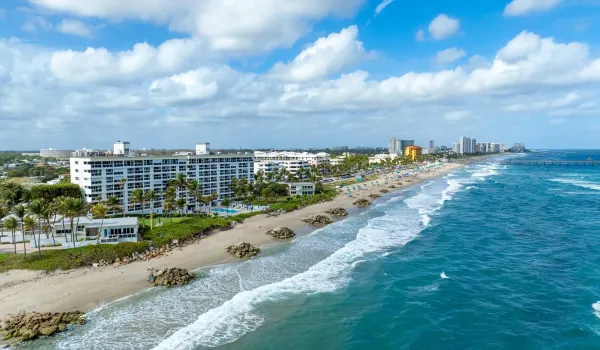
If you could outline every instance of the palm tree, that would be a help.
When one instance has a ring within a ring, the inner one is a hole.
[[[226,207],[226,216],[228,216],[228,211],[230,203],[230,198],[224,198],[221,202],[222,205]]]
[[[35,240],[35,218],[30,216],[26,216],[23,220],[22,224],[23,226],[23,235],[25,231],[26,230],[32,232],[32,236],[34,236],[34,242]],[[25,243],[25,239],[23,239],[24,251],[25,251]],[[39,243],[38,245],[38,249],[40,247]],[[26,252],[25,252],[25,256],[26,256]]]
[[[177,178],[172,179],[171,181],[174,186],[179,190],[183,190],[187,188],[187,180],[185,174],[182,173],[178,173],[176,177]]]
[[[104,204],[100,202],[93,206],[91,211],[92,211],[93,216],[96,218],[100,218],[101,220],[101,224],[100,229],[98,233],[97,239],[97,243],[101,242],[100,241],[101,236],[103,228],[103,224],[104,218],[105,218],[108,211],[108,209]]]
[[[24,228],[23,220],[24,220],[26,213],[25,207],[22,205],[18,205],[14,207],[13,207],[12,211],[14,215],[18,218],[21,224],[22,239],[24,248],[24,253],[26,257],[25,235]]]
[[[198,199],[202,194],[202,192],[203,188],[201,184],[199,184],[197,180],[191,180],[187,182],[187,186],[186,187],[188,192],[194,199],[195,200],[194,205],[194,212],[196,212],[197,211]]]
[[[119,184],[121,189],[125,189],[125,187],[127,180],[126,178],[122,178],[119,180]]]
[[[267,205],[269,205],[270,200],[275,197],[275,193],[272,187],[269,186],[269,187],[264,188],[261,194],[264,198]]]
[[[209,213],[212,209],[213,202],[217,200],[218,198],[218,193],[213,191],[210,196],[209,199]]]
[[[170,214],[174,207],[174,197],[166,196],[164,201],[163,204],[163,209],[166,214],[167,212],[167,216]],[[171,223],[172,221],[172,215],[171,217]]]
[[[14,246],[14,251],[16,255],[16,230],[18,227],[18,223],[15,217],[8,217],[5,221],[3,226],[7,229],[11,230],[12,234],[12,242]]]
[[[109,211],[113,213],[113,216],[117,211],[121,211],[124,216],[124,211],[121,206],[117,197],[115,196],[111,196],[107,198],[106,202],[106,206],[107,206]]]
[[[0,206],[0,237],[4,236],[3,235],[4,227],[2,224],[2,220],[6,217],[8,216],[9,212],[8,208],[4,207],[5,206]]]
[[[145,201],[150,203],[150,223],[151,229],[153,229],[153,225],[154,205],[157,198],[157,196],[153,190],[148,190],[144,195],[144,197]]]
[[[185,199],[181,198],[177,200],[176,199],[175,206],[177,207],[179,211],[179,215],[182,216],[182,211],[186,204],[186,203]]]
[[[142,222],[144,225],[144,210],[145,198],[144,193],[142,189],[135,189],[131,194],[129,197],[129,201],[134,204],[141,204],[142,210],[141,209],[142,217]]]
[[[46,204],[42,199],[37,199],[30,202],[27,210],[34,219],[37,218],[38,222],[38,237],[37,241],[38,251],[39,256],[41,257],[41,231],[42,225],[41,223],[44,216],[48,209]],[[33,232],[34,240],[35,243],[35,229]]]
[[[85,204],[81,198],[66,198],[64,201],[64,213],[70,220],[71,236],[73,244],[73,247],[75,247],[76,235],[76,230],[79,222],[79,218],[84,212],[85,208]],[[77,216],[77,222],[74,228],[74,220]]]

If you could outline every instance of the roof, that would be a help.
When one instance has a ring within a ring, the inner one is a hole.
[[[101,219],[92,219],[88,217],[83,216],[78,218],[74,218],[74,222],[76,223],[79,218],[78,225],[84,225],[88,227],[100,227],[100,225],[105,227],[116,226],[134,226],[138,225],[138,221],[137,217],[112,217]],[[69,218],[65,218],[65,225],[69,227],[70,222]],[[58,218],[56,224],[62,224],[62,218]]]

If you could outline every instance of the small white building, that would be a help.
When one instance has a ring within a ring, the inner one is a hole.
[[[301,195],[314,195],[315,193],[315,183],[313,182],[295,182],[286,184],[289,186],[289,192],[290,196]]]
[[[113,155],[116,156],[129,156],[131,152],[131,149],[130,142],[126,141],[118,141],[114,143],[113,148]]]
[[[266,174],[267,173],[277,172],[284,167],[283,163],[282,161],[268,160],[264,160],[266,161],[262,161],[256,162],[254,164],[254,173],[256,174],[260,171],[261,171]]]
[[[97,243],[98,234],[100,234],[100,244],[114,244],[126,242],[138,242],[138,219],[134,217],[114,218],[114,217],[102,219],[91,219],[87,217],[74,218],[74,225],[76,232],[76,238],[75,247],[90,245]],[[65,218],[63,223],[62,219],[55,223],[53,228],[55,239],[48,238],[42,233],[41,246],[51,246],[54,242],[59,243],[65,248],[73,248],[70,218]],[[30,240],[31,247],[37,247],[34,240]]]
[[[392,160],[398,157],[398,155],[396,154],[388,154],[385,153],[381,154],[376,154],[375,156],[369,157],[369,164],[379,164],[384,160]]]

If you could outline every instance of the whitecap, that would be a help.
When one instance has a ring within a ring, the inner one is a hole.
[[[554,178],[556,179],[550,179],[550,181],[558,183],[567,184],[573,185],[578,187],[600,191],[600,183],[593,182],[589,181],[576,180],[559,178]]]
[[[444,273],[446,272],[442,272],[440,275],[440,276],[442,279],[446,279],[450,278]]]
[[[592,304],[592,308],[594,309],[594,313],[599,319],[600,317],[600,301],[595,302],[597,303]]]

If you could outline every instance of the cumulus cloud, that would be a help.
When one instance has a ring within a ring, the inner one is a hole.
[[[92,30],[89,26],[84,23],[80,21],[76,20],[65,19],[65,20],[60,21],[56,28],[59,32],[72,35],[84,37],[88,37],[88,38],[92,36]]]
[[[157,46],[141,43],[126,51],[114,51],[104,48],[89,48],[85,50],[54,50],[22,42],[16,39],[0,40],[0,101],[0,142],[4,148],[37,140],[65,140],[64,134],[74,138],[65,147],[83,146],[81,135],[91,138],[97,137],[99,143],[105,144],[105,137],[112,132],[137,134],[140,139],[169,137],[173,140],[182,140],[185,133],[191,141],[201,130],[211,130],[205,137],[219,136],[228,141],[233,128],[251,126],[262,132],[280,125],[282,138],[291,140],[297,133],[289,127],[304,128],[308,119],[316,131],[330,140],[333,119],[344,125],[359,125],[365,116],[387,115],[386,125],[397,122],[399,127],[409,122],[410,116],[445,118],[456,122],[447,125],[459,127],[464,122],[459,111],[469,111],[471,117],[494,110],[505,114],[529,112],[523,106],[532,105],[545,114],[593,115],[599,113],[594,87],[600,82],[600,58],[582,42],[562,42],[525,31],[517,35],[488,59],[478,55],[476,61],[450,69],[406,73],[382,78],[363,70],[348,70],[356,62],[345,56],[357,57],[365,54],[356,28],[350,27],[323,37],[306,47],[293,61],[277,64],[265,74],[243,72],[224,64],[222,59],[207,57],[210,52],[199,39],[174,39]],[[23,135],[19,130],[31,130],[26,141],[13,135]],[[189,124],[189,128],[171,127]],[[227,123],[228,128],[222,128],[219,123]]]
[[[320,38],[307,48],[302,51],[292,62],[286,63],[279,62],[271,69],[270,74],[277,77],[287,80],[302,81],[308,81],[322,78],[338,72],[360,61],[366,54],[362,42],[357,40],[358,34],[358,28],[354,25],[344,29],[338,33],[333,33],[326,37]]]
[[[445,14],[440,14],[431,22],[428,28],[430,34],[433,39],[438,40],[442,40],[453,36],[457,34],[460,30],[460,22],[458,19],[449,17]]]
[[[264,52],[279,47],[289,47],[308,32],[313,22],[329,16],[349,16],[355,12],[364,0],[332,0],[328,1],[316,0],[283,0],[279,1],[267,0],[206,0],[202,1],[190,0],[173,1],[169,0],[132,0],[128,1],[116,0],[29,0],[33,5],[43,9],[76,16],[106,19],[133,19],[168,25],[170,29],[189,33],[206,41],[207,47],[213,50],[235,52]]]
[[[466,56],[466,52],[464,50],[453,47],[454,48],[450,48],[437,52],[435,59],[438,64],[443,65],[449,64],[458,60],[461,58]]]
[[[523,16],[528,15],[534,13],[547,11],[552,9],[559,5],[563,0],[513,0],[508,4],[507,4],[504,10],[504,16]]]

